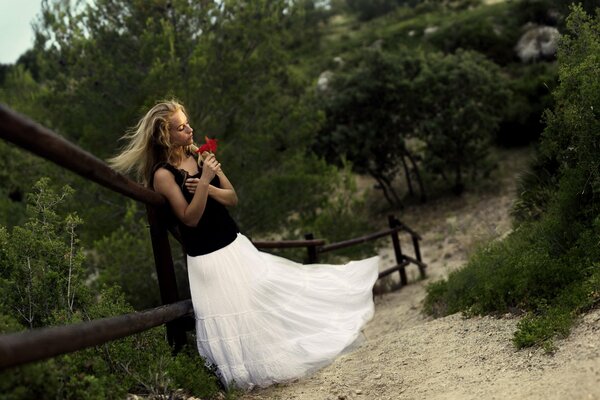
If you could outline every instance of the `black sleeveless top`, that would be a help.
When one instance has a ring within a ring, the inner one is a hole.
[[[176,218],[181,235],[184,249],[188,255],[193,256],[204,255],[225,247],[236,239],[239,230],[235,222],[231,217],[225,206],[208,195],[204,212],[196,227],[191,227],[183,223]],[[172,173],[185,198],[189,204],[192,200],[194,194],[189,192],[185,184],[186,179],[192,177],[200,177],[201,172],[194,175],[189,175],[187,171],[179,169],[168,163],[162,163],[155,166],[154,171],[161,167],[166,169]],[[220,187],[220,181],[216,174],[210,184],[216,187]]]

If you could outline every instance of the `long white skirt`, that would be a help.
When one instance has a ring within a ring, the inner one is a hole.
[[[378,276],[379,256],[340,265],[327,265],[321,264],[303,265],[281,257],[258,251],[244,235],[239,234],[235,241],[224,248],[206,255],[187,258],[190,287],[196,320],[197,343],[199,352],[209,365],[215,366],[219,377],[225,385],[248,389],[266,386],[304,376],[328,364],[360,337],[360,330],[373,314],[372,288]]]

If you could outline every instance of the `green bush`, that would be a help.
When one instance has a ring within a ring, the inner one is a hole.
[[[140,215],[139,208],[136,203],[131,202],[120,226],[109,235],[95,241],[89,257],[89,271],[91,275],[97,275],[92,286],[97,289],[104,286],[112,286],[116,285],[122,288],[127,302],[137,310],[154,307],[160,305],[160,297],[147,220],[145,216]]]
[[[415,106],[416,112],[408,117],[416,121],[416,135],[424,144],[423,163],[427,169],[440,175],[447,184],[451,185],[455,193],[461,193],[467,183],[489,175],[493,167],[489,161],[489,155],[492,138],[497,130],[509,97],[507,83],[498,66],[477,52],[460,50],[453,54],[443,55],[439,53],[430,53],[425,55],[421,70],[414,80],[411,96],[418,99]]]
[[[558,83],[557,67],[555,63],[540,62],[531,64],[513,64],[505,68],[511,77],[506,81],[512,94],[506,110],[506,114],[502,119],[499,130],[495,136],[495,142],[499,145],[507,147],[526,145],[538,141],[544,128],[543,119],[544,110],[553,107],[553,99],[551,95]]]
[[[29,328],[69,324],[133,312],[122,292],[116,287],[92,290],[85,284],[88,277],[83,267],[84,253],[77,239],[77,227],[81,222],[74,213],[65,215],[63,207],[73,190],[67,187],[57,191],[47,179],[41,179],[28,199],[27,220],[22,226],[16,226],[9,230],[0,226],[0,296],[3,300],[0,306],[0,333],[17,332]],[[180,389],[191,395],[209,398],[220,392],[215,375],[204,366],[204,361],[190,347],[174,356],[167,342],[165,328],[162,326],[96,347],[3,371],[0,375],[0,391],[6,399],[89,399],[124,398],[129,393],[170,396]],[[107,245],[103,248],[106,252],[123,250]],[[181,371],[184,364],[193,372],[186,375]]]
[[[388,13],[398,7],[402,1],[398,0],[346,0],[347,5],[349,10],[357,15],[360,20],[366,21]]]
[[[445,53],[453,53],[460,49],[478,51],[493,61],[501,65],[505,65],[517,59],[514,50],[514,45],[518,39],[519,32],[511,26],[506,26],[505,21],[490,17],[484,18],[477,15],[458,18],[447,19],[450,21],[443,25],[434,33],[429,36],[427,40]]]

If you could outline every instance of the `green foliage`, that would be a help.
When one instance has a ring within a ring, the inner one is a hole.
[[[301,225],[305,230],[314,234],[315,238],[325,238],[329,244],[362,236],[373,231],[375,227],[369,213],[365,208],[365,199],[358,196],[355,178],[351,172],[350,164],[345,164],[338,174],[335,180],[335,185],[329,194],[327,202],[312,218],[301,221]],[[363,244],[345,249],[338,250],[332,253],[325,253],[320,259],[324,262],[332,262],[341,256],[353,259],[361,258],[374,253],[374,242],[368,242]]]
[[[90,255],[90,273],[97,276],[93,283],[93,287],[98,288],[105,286],[119,286],[123,290],[127,303],[132,305],[137,310],[154,307],[160,305],[160,298],[148,226],[145,215],[139,212],[137,204],[131,202],[119,227],[109,235],[94,242],[93,251]]]
[[[507,23],[502,14],[484,17],[474,14],[467,14],[447,19],[435,32],[426,38],[429,42],[446,53],[453,53],[460,49],[477,51],[500,65],[505,65],[515,60],[514,44],[518,41],[519,31],[517,27]]]
[[[570,12],[570,8],[575,5],[579,5],[586,12],[591,15],[594,15],[599,5],[596,0],[522,0],[515,3],[515,11],[518,16],[517,23],[522,24],[530,22],[541,25],[557,26],[562,31],[566,26],[566,18]]]
[[[31,328],[51,324],[55,313],[64,311],[70,316],[88,296],[87,290],[83,284],[83,253],[78,244],[76,229],[82,222],[76,214],[69,214],[63,218],[59,216],[57,208],[64,199],[72,194],[72,189],[65,187],[58,193],[50,187],[48,179],[42,179],[34,186],[34,192],[29,195],[30,204],[27,209],[28,218],[24,225],[14,227],[10,233],[4,230],[1,236],[0,275],[2,282],[0,290],[3,294],[5,308],[16,314],[22,324]]]
[[[63,1],[48,2],[37,26],[37,49],[44,56],[40,63],[40,80],[49,88],[47,96],[52,127],[101,158],[116,154],[117,140],[136,117],[158,99],[175,95],[186,104],[199,141],[205,134],[218,137],[221,142],[219,158],[237,190],[244,195],[241,204],[261,204],[266,209],[277,203],[276,211],[266,217],[255,208],[242,205],[236,212],[241,225],[248,231],[263,232],[279,225],[295,212],[298,204],[314,204],[326,189],[295,191],[293,199],[281,191],[275,193],[276,182],[289,180],[289,170],[303,169],[307,181],[297,183],[306,185],[319,178],[307,171],[321,171],[318,160],[306,156],[306,149],[321,120],[310,95],[305,92],[310,80],[290,66],[290,48],[297,48],[296,36],[308,37],[304,29],[319,23],[318,11],[311,2],[262,1],[190,2],[186,0],[141,2],[99,0],[91,4],[73,8]],[[116,228],[113,219],[94,218],[98,215],[117,214],[124,215],[126,208],[123,201],[93,187],[78,195],[81,202],[99,206],[84,211],[84,218],[98,220],[98,224],[93,226],[95,238],[109,235]],[[275,197],[267,197],[269,204],[264,206],[265,196],[256,186],[256,180],[264,176],[272,179],[259,184]],[[312,35],[310,40],[317,45],[318,35]]]
[[[509,93],[506,82],[496,65],[478,53],[466,51],[457,51],[456,53],[444,56],[435,52],[426,55],[421,72],[416,78],[412,90],[419,95],[417,106],[416,125],[417,135],[425,144],[424,162],[427,168],[441,174],[443,178],[450,181],[455,192],[460,193],[463,189],[468,176],[472,179],[489,174],[491,167],[487,160],[491,139],[498,128]]]
[[[408,151],[405,145],[405,139],[411,130],[411,123],[415,112],[412,106],[417,100],[418,94],[413,90],[412,83],[420,71],[421,63],[416,53],[407,50],[391,53],[368,49],[358,53],[341,74],[335,76],[330,93],[324,93],[323,101],[327,119],[320,135],[316,136],[315,150],[331,162],[341,163],[344,158],[350,161],[356,172],[369,174],[375,178],[382,187],[387,199],[393,205],[400,205],[401,201],[391,184],[401,165],[402,159]]]
[[[388,13],[405,1],[398,0],[346,0],[347,7],[352,12],[357,14],[359,19],[363,21],[366,21]]]
[[[1,140],[0,145],[0,180],[2,184],[0,188],[0,220],[9,227],[22,223],[25,218],[25,197],[34,183],[42,174],[46,176],[53,174],[54,170],[49,167],[49,162],[41,161],[36,157]],[[29,71],[19,64],[7,66],[5,78],[0,86],[0,102],[9,106],[17,112],[31,116],[43,123],[47,120],[44,106],[41,100],[48,91],[36,82]]]
[[[85,282],[87,276],[83,268],[84,254],[78,242],[76,228],[82,221],[74,214],[64,214],[63,208],[72,191],[68,186],[58,191],[51,186],[48,178],[43,178],[36,184],[33,192],[28,196],[27,221],[21,226],[16,226],[10,231],[0,226],[0,295],[3,299],[0,309],[0,333],[17,332],[27,328],[67,324],[129,313],[133,310],[118,287],[100,288],[93,297]],[[174,357],[166,339],[165,327],[160,327],[100,346],[3,371],[0,375],[0,390],[7,399],[39,398],[86,399],[123,398],[129,393],[170,396],[180,389],[188,394],[208,398],[217,394],[219,390],[215,375],[204,366],[204,362],[190,347]],[[120,249],[114,244],[105,244],[106,251],[124,251],[130,256],[136,249]],[[141,243],[131,238],[127,243],[142,247]],[[184,366],[189,368],[186,376],[183,371]]]
[[[600,157],[598,143],[600,132],[596,110],[600,105],[600,66],[597,55],[600,49],[600,13],[593,19],[586,15],[580,7],[574,7],[567,23],[572,36],[566,36],[562,41],[559,54],[560,85],[554,92],[556,104],[553,111],[547,113],[547,127],[542,138],[541,152],[532,174],[523,180],[522,186],[529,185],[516,209],[521,223],[506,239],[492,244],[478,252],[464,268],[451,274],[447,280],[429,286],[426,307],[427,312],[445,314],[460,311],[475,313],[503,312],[521,310],[528,313],[519,325],[514,341],[517,348],[539,344],[552,351],[552,337],[567,334],[578,313],[597,305],[600,300],[600,217],[598,161]]]
[[[536,63],[532,64],[512,64],[508,70],[511,76],[507,83],[512,93],[506,114],[502,120],[495,139],[496,143],[503,146],[518,146],[538,141],[544,126],[542,119],[545,110],[552,108],[553,104],[552,92],[558,84],[557,68],[555,63]]]
[[[587,193],[598,193],[600,189],[600,178],[598,150],[598,141],[600,129],[600,119],[598,115],[600,104],[600,70],[598,58],[600,51],[600,15],[593,19],[585,14],[580,7],[574,7],[573,12],[567,20],[568,34],[562,38],[559,56],[559,75],[560,85],[554,93],[556,105],[555,109],[546,113],[548,128],[543,132],[542,153],[548,157],[556,159],[566,169],[579,169],[589,174],[589,188]]]
[[[424,53],[404,48],[390,53],[371,49],[358,53],[355,60],[351,60],[345,70],[336,75],[329,93],[324,93],[324,104],[327,120],[320,135],[316,138],[315,150],[332,162],[338,161],[342,155],[349,159],[357,172],[370,174],[377,180],[390,204],[397,206],[402,202],[392,186],[392,181],[411,153],[405,143],[408,138],[418,138],[423,144],[422,156],[425,167],[447,180],[457,193],[461,192],[469,176],[473,181],[479,176],[486,176],[490,170],[487,160],[491,138],[498,128],[509,94],[506,82],[496,65],[477,53],[458,50],[456,54]]]
[[[128,393],[156,396],[171,396],[177,391],[193,396],[209,399],[218,393],[219,389],[215,375],[205,367],[202,359],[195,354],[195,349],[188,347],[173,357],[165,337],[166,333],[163,326],[100,346],[53,358],[53,359],[19,367],[3,372],[0,376],[0,388],[6,399],[40,398],[86,399],[125,398]],[[95,303],[86,305],[85,319],[95,319],[132,312],[119,291],[114,289],[102,290]],[[72,319],[60,323],[78,322]]]
[[[210,397],[218,392],[217,378],[204,366],[204,362],[195,352],[195,348],[186,348],[175,356],[171,356],[172,351],[166,340],[166,329],[162,326],[114,341],[88,351],[93,354],[88,356],[96,359],[103,369],[97,370],[100,376],[107,375],[115,378],[120,390],[145,395],[171,395],[176,389],[183,389],[190,395]],[[89,307],[86,314],[89,319],[94,319],[127,313],[133,311],[119,291],[113,288],[101,292],[99,301]],[[189,374],[185,377],[182,372],[182,365],[187,365]]]

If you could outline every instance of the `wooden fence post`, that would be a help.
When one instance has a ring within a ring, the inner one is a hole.
[[[312,244],[314,245],[307,245],[308,260],[307,260],[309,264],[314,264],[318,262],[317,250],[316,245]],[[305,233],[305,239],[308,240],[313,240],[315,236],[311,233],[307,233],[306,235]]]
[[[411,234],[414,247],[416,259],[420,262],[422,262],[421,254],[420,249],[419,242],[419,238]],[[418,265],[419,270],[421,278],[425,278],[426,274],[425,270],[422,265]]]
[[[400,243],[397,230],[391,233],[394,250],[397,265],[399,266],[400,280],[402,286],[407,285],[407,277],[405,267],[402,265],[404,261],[404,257],[402,254]],[[390,228],[394,228],[397,227],[396,218],[392,215],[388,215],[388,223]]]
[[[179,297],[171,250],[168,238],[168,232],[165,221],[167,217],[165,212],[157,207],[151,205],[147,205],[147,213],[153,250],[155,264],[162,304],[170,304],[179,301]],[[167,340],[175,352],[178,352],[186,342],[186,337],[182,319],[177,319],[166,324],[167,332]]]

